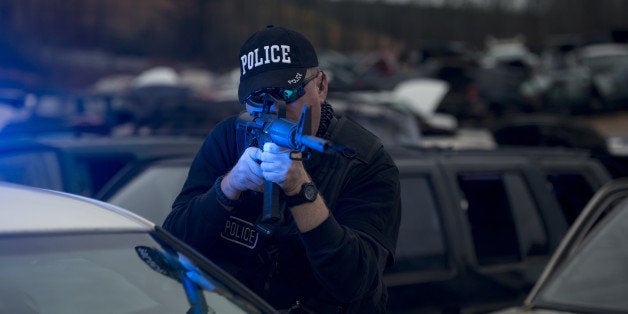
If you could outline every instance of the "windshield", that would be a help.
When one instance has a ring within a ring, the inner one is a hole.
[[[615,209],[597,225],[585,241],[579,251],[570,257],[540,292],[539,301],[544,305],[556,306],[569,309],[594,309],[605,312],[612,311],[628,311],[628,270],[626,266],[628,262],[628,224],[628,199],[624,199],[616,205]]]
[[[95,234],[17,237],[0,239],[0,312],[5,313],[194,313],[235,313],[256,312],[250,304],[236,296],[220,283],[202,273],[184,256],[167,247],[163,247],[146,233],[127,234]]]

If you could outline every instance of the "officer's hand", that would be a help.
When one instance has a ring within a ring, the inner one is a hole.
[[[291,149],[281,147],[273,143],[265,143],[263,149],[261,156],[261,168],[263,176],[266,180],[277,183],[287,195],[295,195],[300,189],[302,184],[309,181],[309,177],[300,160],[294,160],[290,158]]]
[[[259,191],[263,191],[264,180],[259,162],[262,152],[259,148],[253,147],[249,147],[244,152],[236,164],[223,180],[221,187],[226,196],[231,199],[238,199],[241,192],[248,190]]]

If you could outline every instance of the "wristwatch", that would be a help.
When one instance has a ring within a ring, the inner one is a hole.
[[[286,204],[288,207],[292,207],[300,205],[306,203],[310,203],[316,200],[318,194],[318,190],[313,182],[310,182],[302,184],[300,192],[294,195],[285,197]]]

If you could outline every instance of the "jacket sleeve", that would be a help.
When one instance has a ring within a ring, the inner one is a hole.
[[[400,212],[399,171],[382,147],[382,152],[376,160],[356,170],[344,187],[338,199],[330,209],[333,215],[315,229],[301,235],[307,254],[315,274],[328,293],[341,302],[353,302],[359,299],[370,298],[377,300],[386,292],[382,277],[385,266],[392,263],[399,226]]]
[[[172,210],[163,223],[164,228],[202,253],[208,253],[223,227],[229,212],[218,203],[213,189],[213,185],[217,177],[228,172],[237,159],[237,149],[235,143],[235,132],[234,117],[219,123],[213,130],[204,142],[192,163],[187,178],[181,191],[173,203]]]

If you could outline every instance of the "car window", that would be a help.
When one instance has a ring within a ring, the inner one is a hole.
[[[209,313],[244,313],[244,307],[250,305],[220,282],[202,272],[183,255],[169,247],[160,245],[150,235],[141,233],[119,234],[103,234],[27,236],[0,239],[0,280],[2,284],[0,295],[0,308],[12,313],[186,313],[192,306],[188,298],[209,308]],[[189,310],[195,313],[202,312]]]
[[[566,220],[569,225],[573,223],[579,214],[593,195],[595,191],[591,185],[582,174],[570,173],[551,173],[546,176],[552,191],[556,197],[560,205]]]
[[[189,166],[155,166],[147,169],[133,179],[106,201],[129,210],[159,225],[163,222],[170,211],[172,203],[180,191],[185,181],[188,172]]]
[[[500,263],[521,261],[525,256],[543,254],[547,254],[549,249],[547,235],[538,211],[538,207],[532,200],[532,196],[521,174],[516,172],[467,172],[458,174],[458,184],[464,195],[464,204],[473,240],[477,260],[480,265],[490,265]]]
[[[445,242],[442,227],[441,219],[438,213],[440,210],[434,197],[436,195],[429,177],[425,175],[419,175],[413,176],[405,175],[400,178],[402,202],[402,215],[396,251],[396,261],[390,272],[412,271],[428,269],[447,269],[447,262]]]
[[[607,311],[628,312],[628,299],[625,294],[628,289],[628,270],[626,266],[628,259],[628,209],[628,199],[624,198],[617,206],[615,210],[604,218],[591,232],[579,250],[572,255],[549,281],[540,293],[539,300],[544,303],[552,304],[574,309],[591,308]]]
[[[63,180],[57,156],[53,151],[25,151],[5,154],[0,157],[0,181],[4,181],[42,188],[61,190],[63,189]]]
[[[135,160],[133,156],[129,154],[121,154],[117,155],[80,155],[76,157],[76,162],[77,166],[82,168],[89,176],[89,186],[87,188],[92,194],[96,194],[108,181],[126,165]]]
[[[521,175],[513,173],[506,173],[503,177],[507,190],[510,205],[512,209],[518,237],[520,242],[521,253],[525,256],[546,255],[550,253],[549,240],[537,205],[534,201],[534,197],[524,179]]]

